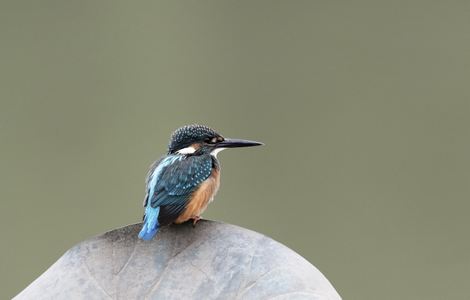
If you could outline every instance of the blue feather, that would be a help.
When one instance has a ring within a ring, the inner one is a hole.
[[[159,228],[158,217],[160,209],[160,207],[153,208],[149,205],[147,205],[145,212],[144,224],[139,234],[139,238],[146,240],[151,240],[156,234]]]

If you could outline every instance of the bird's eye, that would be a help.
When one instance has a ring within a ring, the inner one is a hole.
[[[209,144],[214,144],[218,142],[218,138],[216,137],[212,137],[214,138],[209,138],[205,139],[205,142]]]

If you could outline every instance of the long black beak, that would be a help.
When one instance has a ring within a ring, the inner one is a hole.
[[[226,138],[224,141],[220,142],[215,145],[216,148],[228,148],[247,147],[263,145],[265,145],[264,144],[260,142],[247,140],[239,139],[232,139]]]

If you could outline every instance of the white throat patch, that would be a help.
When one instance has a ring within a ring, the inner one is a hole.
[[[213,155],[215,157],[217,157],[217,154],[223,150],[227,149],[225,148],[218,148],[214,149],[211,153],[211,155]]]
[[[191,154],[195,152],[196,150],[193,146],[189,146],[189,147],[184,148],[177,151],[177,153],[182,154]]]

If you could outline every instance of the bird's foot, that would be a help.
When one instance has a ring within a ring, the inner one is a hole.
[[[193,228],[195,228],[198,221],[201,219],[200,216],[194,216],[196,217],[192,218],[192,224]]]

